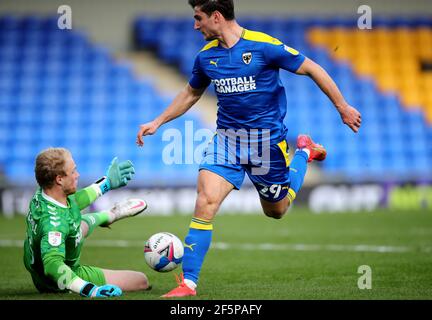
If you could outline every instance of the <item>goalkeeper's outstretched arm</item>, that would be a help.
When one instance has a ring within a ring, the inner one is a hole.
[[[200,98],[206,89],[207,88],[196,89],[187,84],[185,88],[181,91],[177,95],[172,102],[166,109],[162,114],[152,121],[148,123],[140,125],[140,128],[138,132],[136,142],[138,146],[143,146],[143,136],[149,135],[153,135],[157,130],[160,126],[182,115],[192,107]]]

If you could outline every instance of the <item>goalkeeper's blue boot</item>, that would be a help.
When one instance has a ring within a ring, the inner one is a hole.
[[[144,200],[140,199],[128,199],[115,204],[109,211],[110,215],[110,221],[104,226],[108,226],[113,223],[119,220],[129,217],[135,216],[141,213],[146,210],[147,204]]]
[[[313,160],[322,161],[326,158],[327,152],[325,148],[321,145],[316,143],[312,140],[310,136],[306,135],[299,135],[297,139],[297,148],[302,149],[308,149],[310,152],[308,160],[308,162],[312,162]]]

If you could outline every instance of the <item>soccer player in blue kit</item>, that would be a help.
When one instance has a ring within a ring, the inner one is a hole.
[[[257,189],[264,213],[271,218],[280,219],[285,213],[303,184],[308,162],[315,160],[322,161],[326,156],[326,150],[306,135],[298,135],[297,149],[290,164],[288,162],[288,147],[285,139],[287,130],[283,122],[286,112],[286,98],[284,89],[279,78],[279,70],[284,69],[297,74],[309,76],[330,99],[340,114],[343,123],[357,133],[361,124],[361,115],[356,109],[348,104],[332,79],[323,68],[294,49],[267,34],[244,29],[235,20],[233,0],[188,0],[194,11],[194,28],[202,33],[205,39],[209,42],[196,56],[192,74],[189,82],[162,114],[151,122],[141,125],[137,137],[137,145],[143,146],[143,136],[154,134],[160,126],[180,116],[190,109],[200,98],[210,83],[214,84],[218,100],[217,132],[209,144],[199,169],[196,204],[189,231],[185,239],[185,252],[183,260],[183,273],[177,287],[162,297],[174,297],[195,296],[199,273],[206,254],[210,246],[213,228],[212,221],[225,197],[234,189],[240,189],[246,172]],[[226,139],[230,130],[240,137],[246,132],[249,143],[246,148],[248,157],[245,162],[244,150],[238,151],[238,145],[226,144]],[[256,170],[259,166],[257,160],[261,159],[262,171]],[[261,146],[251,147],[256,141]]]

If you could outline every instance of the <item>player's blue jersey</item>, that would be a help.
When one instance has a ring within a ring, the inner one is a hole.
[[[284,69],[295,73],[305,59],[303,55],[269,35],[244,29],[240,39],[231,49],[223,48],[217,40],[212,41],[203,48],[196,57],[191,78],[189,84],[195,89],[206,87],[212,83],[214,84],[218,100],[217,129],[244,129],[249,130],[253,129],[270,130],[271,143],[277,143],[284,140],[287,130],[283,122],[287,107],[285,92],[279,77],[279,69]]]

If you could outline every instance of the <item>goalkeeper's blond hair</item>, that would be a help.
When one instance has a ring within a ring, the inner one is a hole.
[[[35,174],[36,180],[39,185],[42,189],[51,188],[54,184],[56,176],[66,176],[65,167],[64,169],[67,156],[72,156],[70,151],[64,148],[47,148],[39,153],[36,159],[35,166]]]

